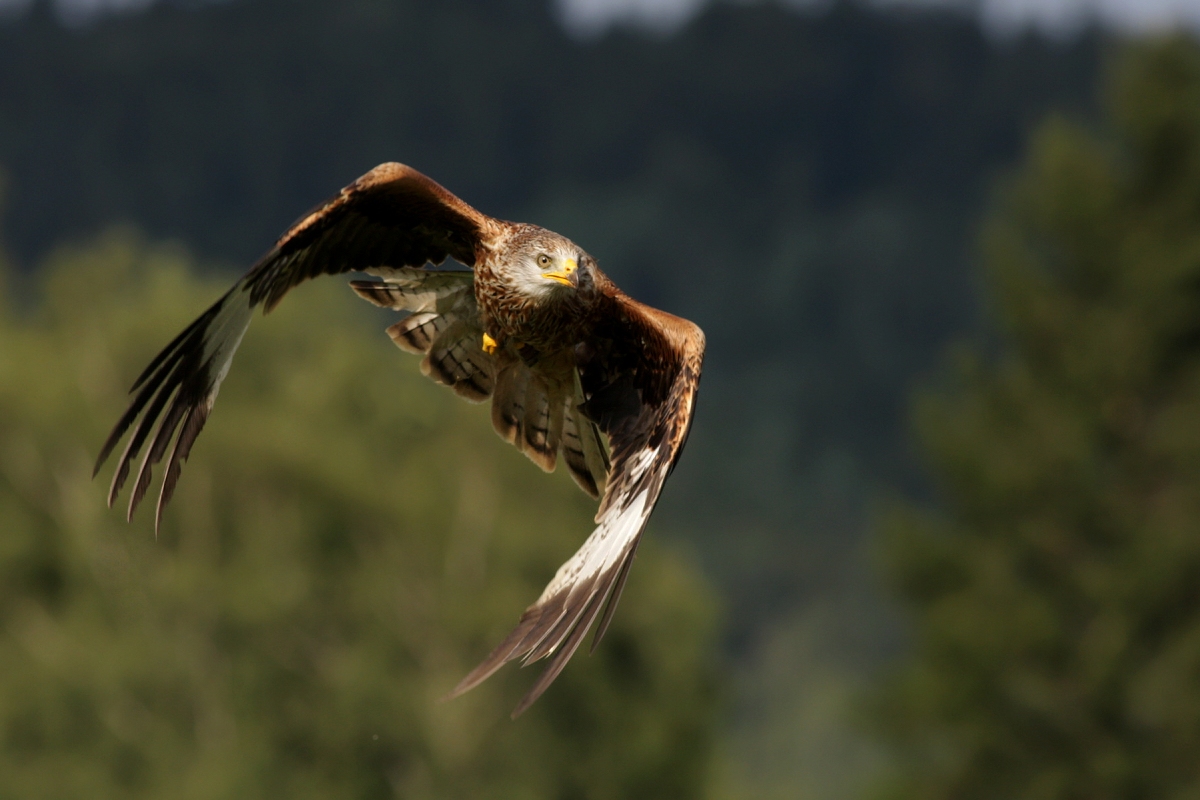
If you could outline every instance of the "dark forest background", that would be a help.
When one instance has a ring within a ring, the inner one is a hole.
[[[114,386],[133,378],[137,353],[147,355],[217,296],[216,284],[244,268],[301,212],[380,161],[411,163],[490,215],[541,223],[583,244],[630,294],[700,323],[710,345],[696,427],[651,528],[669,578],[642,562],[621,613],[633,615],[635,581],[666,584],[677,569],[703,609],[712,590],[721,609],[693,622],[697,672],[716,676],[670,707],[707,709],[647,760],[646,774],[688,769],[696,782],[665,787],[613,775],[612,796],[690,796],[703,779],[715,795],[848,797],[887,759],[864,732],[861,689],[909,645],[911,630],[876,577],[872,522],[896,498],[927,502],[937,493],[908,432],[910,392],[941,372],[949,345],[987,329],[977,252],[984,212],[1047,116],[1099,127],[1115,44],[1097,30],[1055,41],[1032,34],[989,40],[970,17],[947,12],[879,11],[846,1],[806,14],[771,3],[713,6],[671,36],[618,27],[591,41],[570,38],[542,0],[236,0],[215,5],[159,3],[146,11],[67,28],[44,2],[0,22],[0,163],[4,176],[3,232],[16,315],[61,292],[35,288],[95,280],[109,292],[82,338],[104,337],[166,296],[176,313],[155,321],[155,337],[120,357]],[[78,447],[95,449],[120,393],[109,389],[91,408]],[[173,289],[138,290],[163,258],[204,275]],[[314,316],[381,328],[374,313],[315,298]],[[418,771],[410,783],[447,797],[452,778]],[[416,371],[386,348],[370,370]],[[251,340],[271,329],[308,331],[301,318],[256,325]],[[589,796],[577,774],[554,784],[562,796]],[[515,593],[495,614],[497,630],[522,607]],[[501,472],[529,470],[521,461],[496,454]],[[520,475],[521,491],[535,498],[538,475]],[[705,753],[711,739],[713,756],[673,762],[673,752]],[[211,427],[235,424],[223,400]],[[142,536],[115,525],[116,537]]]

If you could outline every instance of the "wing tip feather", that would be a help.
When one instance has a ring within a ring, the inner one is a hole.
[[[534,609],[528,609],[515,628],[491,652],[448,693],[441,698],[441,702],[449,701],[467,692],[479,685],[507,663],[517,657],[517,652],[532,626],[536,626],[536,616],[532,613]]]

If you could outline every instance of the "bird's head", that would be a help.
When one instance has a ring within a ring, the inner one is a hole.
[[[595,261],[579,247],[566,238],[548,231],[538,230],[537,235],[529,237],[519,248],[513,264],[515,281],[520,288],[530,295],[539,297],[575,295],[589,296],[595,291]]]

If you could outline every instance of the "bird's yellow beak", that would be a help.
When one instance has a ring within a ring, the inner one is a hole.
[[[577,268],[577,263],[575,259],[566,259],[561,269],[556,271],[541,273],[544,278],[555,281],[568,286],[573,285],[570,276]]]

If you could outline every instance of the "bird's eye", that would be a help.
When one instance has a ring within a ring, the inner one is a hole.
[[[552,260],[549,256],[545,254],[538,255],[538,264],[544,267],[550,265]]]

